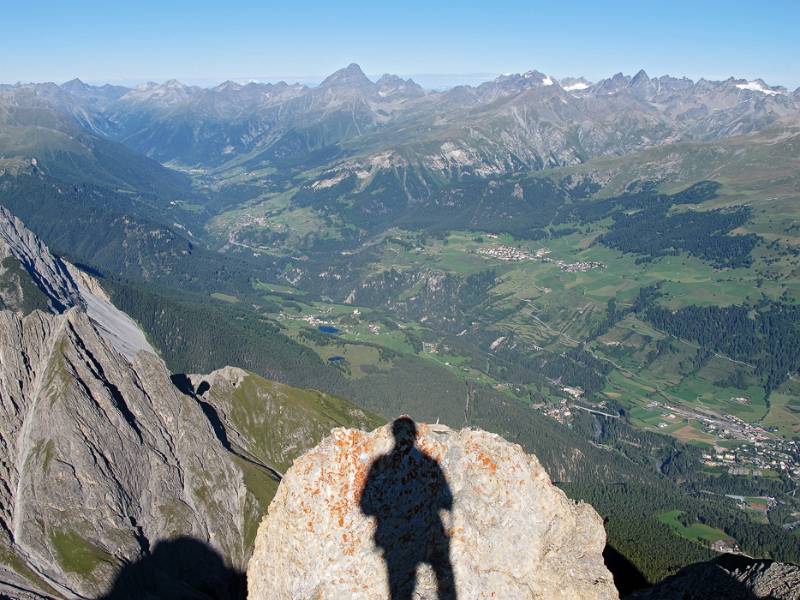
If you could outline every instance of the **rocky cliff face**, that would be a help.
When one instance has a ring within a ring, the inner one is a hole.
[[[116,308],[96,280],[55,256],[17,219],[0,206],[0,462],[0,597],[95,598],[111,590],[109,598],[213,598],[220,600],[239,597],[237,571],[247,563],[260,516],[274,494],[282,467],[324,436],[336,424],[362,426],[379,422],[342,400],[273,383],[238,369],[225,368],[209,376],[197,376],[199,390],[186,378],[172,376],[133,320]]]
[[[0,205],[0,259],[7,270],[13,263],[6,260],[10,258],[16,261],[44,296],[48,307],[54,312],[61,312],[67,308],[81,304],[80,294],[76,284],[68,272],[67,264],[50,253],[45,244],[26,228],[22,222],[4,207]],[[21,286],[14,286],[3,295],[4,305],[14,307],[21,306],[24,299],[25,290]],[[11,294],[12,290],[17,293],[12,300]]]
[[[130,317],[116,308],[100,285],[93,277],[51,253],[45,244],[36,236],[15,216],[4,207],[0,205],[0,307],[27,314],[36,308],[54,313],[60,313],[71,308],[78,308],[86,312],[89,318],[108,342],[130,360],[140,349],[155,353],[142,331]]]
[[[0,524],[5,548],[26,566],[15,580],[19,586],[54,592],[67,597],[92,597],[102,590],[125,561],[139,556],[159,540],[183,533],[209,543],[235,564],[245,561],[243,518],[246,491],[240,471],[220,444],[197,403],[174,388],[163,362],[151,353],[141,352],[131,362],[109,346],[83,311],[73,309],[56,316],[36,311],[24,317],[9,311],[0,312],[0,469],[4,484],[0,489]]]
[[[570,599],[619,597],[601,556],[606,537],[599,515],[587,504],[572,502],[554,486],[536,458],[494,434],[466,429],[457,432],[440,425],[419,425],[417,440],[409,426],[395,423],[370,432],[338,428],[318,446],[295,461],[284,478],[259,531],[248,569],[249,598],[256,600],[386,599],[391,588],[396,597],[426,599],[447,598]]]

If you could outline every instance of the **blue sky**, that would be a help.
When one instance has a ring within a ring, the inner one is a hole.
[[[212,83],[228,79],[305,79],[311,82],[351,62],[358,62],[367,74],[437,75],[427,80],[444,84],[488,78],[502,72],[521,72],[533,68],[555,76],[584,75],[594,80],[621,71],[632,75],[641,67],[652,75],[668,74],[696,78],[761,77],[772,85],[800,86],[800,0],[736,0],[576,2],[501,1],[447,2],[407,0],[400,2],[330,0],[326,2],[185,1],[169,2],[60,1],[40,0],[33,2],[3,2],[0,17],[0,82],[33,81],[64,81],[77,76],[89,82],[136,82],[174,78],[197,83]]]

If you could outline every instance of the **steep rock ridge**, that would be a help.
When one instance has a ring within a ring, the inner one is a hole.
[[[79,269],[66,261],[67,270],[75,283],[88,316],[97,327],[102,336],[119,352],[131,360],[138,351],[143,350],[156,355],[156,352],[147,340],[141,328],[125,313],[116,308],[109,297],[95,278]]]
[[[65,597],[92,597],[102,590],[124,560],[137,557],[158,540],[183,533],[209,543],[236,564],[246,560],[242,522],[246,492],[240,471],[219,443],[196,401],[177,392],[162,361],[148,352],[139,352],[130,363],[105,341],[84,312],[73,309],[56,316],[37,311],[25,317],[6,311],[0,312],[0,411],[0,466],[5,484],[0,490],[0,520],[7,550],[17,555],[36,576],[33,586],[41,580]]]
[[[65,262],[51,254],[44,243],[23,225],[25,224],[4,207],[0,205],[0,259],[12,256],[17,259],[37,285],[47,297],[50,308],[55,312],[60,312],[67,308],[81,304],[80,293],[75,282],[69,273]]]
[[[10,290],[8,285],[0,289],[0,296],[5,307],[30,312],[29,308],[36,307],[59,313],[73,307],[85,310],[102,335],[121,353],[131,360],[137,351],[144,350],[156,354],[136,322],[115,307],[97,280],[68,262],[52,254],[44,243],[7,209],[0,205],[0,267],[7,272],[15,267],[8,258],[14,258],[26,272],[17,276]],[[25,276],[41,291],[37,295],[32,286],[25,287]]]
[[[421,566],[417,569],[415,598],[427,600],[438,598],[434,572],[453,572],[458,598],[543,598],[618,598],[617,592],[601,556],[606,539],[600,516],[587,504],[570,502],[552,483],[537,459],[496,435],[468,428],[457,432],[440,425],[420,425],[414,449],[387,425],[370,433],[351,429],[336,429],[321,444],[295,461],[285,476],[258,533],[248,569],[249,598],[253,600],[386,599],[390,580],[399,588],[413,584],[413,566],[426,557],[438,567]],[[377,544],[387,549],[384,555],[393,566],[390,577]],[[433,544],[424,556],[418,554],[420,545]],[[449,542],[449,566],[442,555]],[[395,504],[402,507],[402,514],[393,514]]]
[[[149,352],[138,352],[130,362],[110,344],[84,312],[72,308],[59,316],[36,311],[26,316],[10,311],[0,311],[0,481],[0,592],[24,598],[20,590],[56,597],[87,598],[103,593],[124,565],[147,559],[161,543],[183,536],[208,546],[233,569],[242,569],[250,554],[258,522],[277,488],[280,472],[293,458],[321,439],[336,424],[372,425],[380,420],[339,399],[270,382],[240,369],[226,368],[207,376],[193,376],[200,382],[197,395],[178,390],[161,360]],[[211,418],[209,407],[224,418]]]

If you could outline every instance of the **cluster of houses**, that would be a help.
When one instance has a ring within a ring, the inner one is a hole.
[[[703,455],[704,462],[707,466],[716,467],[727,467],[732,474],[748,474],[759,475],[768,470],[780,473],[784,473],[796,480],[800,481],[800,443],[796,440],[765,439],[749,443],[743,443],[734,449],[726,449],[715,447],[714,453],[708,452]]]
[[[658,424],[659,429],[670,426],[668,420],[674,421],[678,417],[696,420],[701,423],[704,431],[721,440],[737,440],[741,442],[738,446],[732,449],[715,445],[714,449],[702,455],[705,466],[726,468],[731,475],[761,475],[767,470],[787,474],[800,483],[800,441],[793,439],[782,439],[771,436],[762,426],[750,424],[735,415],[727,414],[719,417],[693,411],[683,407],[674,406],[658,401],[652,401],[646,406],[651,409],[662,408],[661,416],[664,420]]]
[[[572,413],[569,402],[566,398],[562,398],[558,404],[549,404],[542,406],[544,414],[548,415],[563,424],[569,423]]]
[[[527,250],[523,248],[518,248],[506,245],[497,245],[499,246],[484,247],[477,250],[478,254],[498,260],[509,262],[516,262],[528,260],[538,260],[542,262],[554,262],[561,271],[573,273],[576,272],[585,272],[594,269],[604,268],[605,264],[595,261],[578,261],[573,263],[569,263],[560,259],[555,261],[549,257],[551,251],[544,247],[537,250],[532,254]]]
[[[716,552],[722,554],[740,554],[741,551],[738,544],[734,543],[724,540],[717,540],[712,544],[711,549]]]
[[[498,260],[510,262],[517,262],[527,260],[531,260],[535,257],[526,250],[505,245],[500,245],[498,246],[486,247],[480,248],[477,252],[482,255]]]
[[[561,271],[572,273],[577,272],[584,272],[595,269],[601,269],[605,267],[605,264],[595,261],[580,261],[573,263],[567,263],[559,259],[556,264]]]

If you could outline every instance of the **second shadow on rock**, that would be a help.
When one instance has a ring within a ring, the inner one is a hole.
[[[150,553],[138,560],[122,567],[108,592],[99,600],[244,600],[247,594],[246,575],[242,572],[230,567],[216,550],[201,541],[187,537],[179,537],[171,540],[159,542]]]

